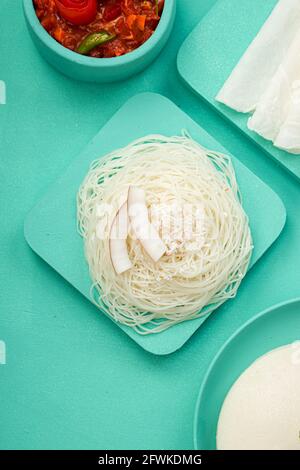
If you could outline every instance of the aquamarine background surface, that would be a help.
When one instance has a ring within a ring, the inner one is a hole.
[[[298,182],[188,90],[179,79],[176,68],[177,51],[187,35],[213,4],[215,0],[179,0],[175,27],[167,46],[157,60],[141,75],[122,83],[110,85],[97,85],[74,82],[55,71],[39,57],[29,38],[22,15],[21,0],[0,0],[1,29],[0,34],[0,79],[5,81],[7,89],[7,105],[0,105],[0,318],[0,340],[5,341],[7,349],[7,365],[0,365],[0,448],[121,448],[191,448],[193,444],[193,414],[200,384],[209,363],[225,340],[245,321],[261,310],[281,301],[300,296],[300,186]],[[99,129],[130,96],[141,91],[156,91],[171,99],[278,193],[286,206],[288,217],[286,226],[280,238],[247,276],[235,301],[240,307],[248,302],[248,308],[237,309],[234,315],[222,315],[209,319],[181,350],[171,356],[157,357],[143,351],[108,319],[99,315],[96,309],[30,250],[23,237],[23,222],[27,213]]]

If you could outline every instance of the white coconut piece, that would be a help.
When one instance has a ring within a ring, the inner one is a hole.
[[[135,186],[130,186],[128,193],[128,210],[129,218],[133,232],[142,245],[144,249],[155,263],[163,256],[166,251],[166,247],[159,235],[157,231],[151,223],[149,217],[144,190]]]
[[[117,212],[113,220],[110,232],[109,245],[111,260],[114,268],[117,274],[121,274],[129,270],[132,266],[128,253],[126,240],[128,235],[128,213],[127,202],[125,202],[120,208]]]
[[[216,100],[240,112],[246,113],[254,110],[263,94],[268,88],[273,77],[286,56],[288,50],[300,27],[300,4],[299,0],[280,0],[266,21],[263,26],[246,51],[217,95]]]
[[[225,400],[219,417],[217,433],[217,449],[222,450],[300,450],[300,344],[296,344],[278,348],[259,358],[241,375],[232,387]]]

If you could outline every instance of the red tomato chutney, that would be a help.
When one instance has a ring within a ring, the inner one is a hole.
[[[33,0],[34,5],[38,19],[47,32],[61,44],[65,47],[76,52],[95,58],[108,58],[120,56],[136,49],[149,39],[155,30],[160,20],[164,5],[164,0]]]

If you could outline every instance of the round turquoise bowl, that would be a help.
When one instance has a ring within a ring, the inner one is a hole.
[[[271,350],[300,340],[300,299],[295,299],[277,305],[259,314],[245,324],[228,339],[215,357],[207,371],[201,386],[196,406],[194,422],[194,449],[216,450],[216,438],[218,419],[225,398],[231,387],[245,369],[249,367],[256,359]]]
[[[56,40],[52,38],[42,26],[37,18],[33,4],[33,0],[23,0],[23,7],[27,25],[34,44],[40,53],[51,65],[64,74],[74,79],[91,82],[111,82],[123,80],[142,71],[153,61],[160,52],[166,43],[173,27],[176,11],[176,0],[165,0],[165,4],[161,19],[157,28],[151,38],[147,40],[144,44],[132,52],[116,58],[93,58],[78,54],[60,45]]]

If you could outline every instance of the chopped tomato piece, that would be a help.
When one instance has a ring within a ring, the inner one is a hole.
[[[103,19],[108,22],[112,21],[116,19],[120,16],[122,12],[121,5],[119,4],[108,4],[104,9],[103,15]]]
[[[127,24],[130,29],[133,29],[136,19],[137,19],[137,15],[131,14],[132,15],[128,15],[126,20]]]
[[[145,27],[146,17],[146,15],[138,15],[136,21],[137,27],[138,27],[140,31],[144,31]]]
[[[49,16],[44,17],[41,22],[42,26],[48,31],[49,31],[54,27],[56,23],[55,16],[53,15],[47,15]]]
[[[57,26],[53,32],[53,35],[56,40],[62,43],[64,39],[65,35],[65,34],[62,28],[58,27]]]

